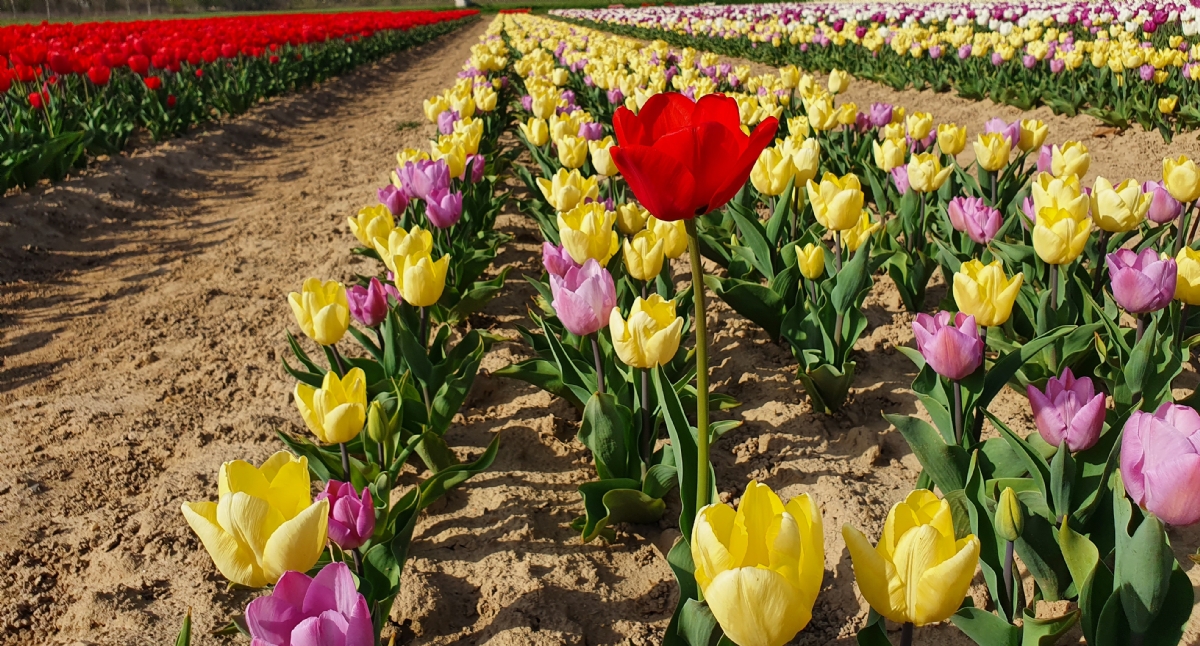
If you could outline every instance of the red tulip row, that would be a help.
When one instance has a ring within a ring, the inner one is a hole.
[[[449,31],[477,11],[360,12],[333,14],[298,14],[104,23],[17,25],[0,28],[0,183],[0,190],[32,184],[43,178],[59,179],[91,155],[119,153],[135,128],[144,127],[158,140],[185,131],[193,124],[246,110],[260,98],[303,87]]]

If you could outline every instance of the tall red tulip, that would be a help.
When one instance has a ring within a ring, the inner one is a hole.
[[[619,108],[613,118],[618,145],[612,149],[612,159],[640,203],[660,220],[690,219],[722,207],[742,188],[762,150],[773,141],[779,122],[773,117],[766,118],[749,136],[742,131],[738,107],[734,99],[718,94],[707,95],[695,102],[680,93],[661,93],[650,98],[636,115],[625,107]]]
[[[98,86],[103,86],[109,83],[111,76],[111,68],[103,65],[95,65],[87,70],[87,76],[92,83]]]

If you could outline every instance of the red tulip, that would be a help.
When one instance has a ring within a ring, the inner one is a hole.
[[[14,67],[16,78],[22,82],[28,83],[34,81],[37,77],[38,73],[38,69],[23,64],[19,64]]]
[[[143,80],[147,88],[152,91],[160,89],[162,86],[162,81],[159,77],[153,76],[148,76],[143,78]]]
[[[49,101],[49,94],[44,91],[42,92],[33,92],[28,95],[28,100],[32,109],[36,111],[38,110],[42,110]]]
[[[6,69],[0,69],[0,94],[7,93],[11,87],[14,76],[14,73]]]
[[[127,63],[131,70],[141,76],[145,77],[149,71],[150,61],[148,57],[139,54],[129,57]]]
[[[778,124],[774,116],[763,120],[748,137],[743,131],[737,104],[734,99],[718,94],[707,95],[695,102],[678,93],[663,93],[651,97],[636,115],[625,107],[619,108],[613,118],[618,145],[612,149],[613,160],[640,203],[660,220],[690,219],[722,207],[744,186],[759,155],[773,140]]]
[[[87,75],[89,79],[94,85],[101,86],[107,85],[111,78],[111,68],[101,65],[97,65],[87,69]]]
[[[175,95],[168,95],[166,102],[167,108],[174,108],[177,101]]]

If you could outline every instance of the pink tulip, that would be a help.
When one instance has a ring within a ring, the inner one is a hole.
[[[906,194],[910,186],[907,170],[907,166],[902,165],[894,168],[890,173],[894,184],[899,194],[902,196]]]
[[[401,190],[397,189],[394,185],[390,184],[377,190],[377,195],[380,203],[384,205],[393,216],[403,212],[407,207],[408,199]]]
[[[1159,310],[1167,306],[1174,297],[1177,275],[1177,265],[1173,258],[1161,259],[1155,249],[1147,248],[1140,253],[1124,248],[1107,255],[1106,259],[1111,278],[1111,287],[1114,299],[1124,309],[1133,314],[1142,314]]]
[[[1043,393],[1032,385],[1027,385],[1027,392],[1038,431],[1046,442],[1056,447],[1065,441],[1069,450],[1073,452],[1085,450],[1095,445],[1103,427],[1105,416],[1105,393],[1096,393],[1091,379],[1087,377],[1076,379],[1068,367],[1060,378],[1050,377]]]
[[[949,201],[947,210],[953,227],[957,230],[966,233],[974,242],[987,245],[995,236],[1001,227],[1002,219],[1000,211],[987,205],[982,198],[962,197],[956,197]]]
[[[270,595],[257,598],[247,606],[245,620],[252,638],[251,646],[374,646],[374,629],[365,598],[356,590],[353,575],[344,563],[336,562],[325,566],[313,579],[300,572],[291,571],[284,573]]]
[[[954,318],[954,325],[950,326],[951,312],[942,311],[933,316],[923,313],[918,314],[912,325],[918,349],[929,365],[936,373],[955,381],[963,379],[973,373],[982,363],[984,345],[980,337],[974,317],[958,313]]]
[[[568,331],[578,336],[590,335],[608,324],[610,313],[616,303],[616,293],[614,281],[610,273],[592,258],[581,267],[570,268],[561,276],[550,274],[554,311]]]
[[[462,193],[458,191],[451,191],[447,188],[438,188],[428,195],[426,201],[426,215],[432,225],[442,229],[452,226],[458,222],[462,214]]]
[[[1032,197],[1026,197],[1022,202],[1021,207],[1021,211],[1028,222],[1026,228],[1035,224],[1036,224],[1036,215],[1034,203]]]
[[[986,134],[993,134],[998,133],[1004,135],[1009,141],[1011,146],[1015,147],[1019,143],[1020,135],[1020,121],[1015,121],[1009,124],[999,117],[995,117],[986,122],[984,128]]]
[[[360,285],[354,285],[347,290],[347,298],[351,314],[354,318],[367,327],[377,327],[387,315],[389,306],[388,295],[392,296],[397,303],[402,302],[401,296],[396,288],[390,284],[385,285],[374,276],[366,289]]]
[[[1146,216],[1152,221],[1159,224],[1165,224],[1174,220],[1178,217],[1182,209],[1182,204],[1172,196],[1159,181],[1148,181],[1143,184],[1143,192],[1152,200]]]
[[[1037,161],[1036,167],[1039,173],[1044,172],[1052,172],[1053,147],[1047,143],[1041,147]]]
[[[469,172],[470,182],[475,183],[481,181],[484,175],[486,161],[482,154],[476,154],[468,156],[466,162],[466,167]]]
[[[1200,415],[1193,408],[1164,402],[1153,414],[1141,411],[1134,412],[1124,426],[1120,460],[1120,469],[1126,492],[1138,505],[1172,525],[1189,525],[1200,521]]]
[[[603,128],[600,123],[592,122],[585,122],[580,124],[577,136],[585,139],[589,141],[597,141],[603,138]]]
[[[328,527],[328,538],[345,551],[355,549],[366,543],[371,537],[375,528],[375,514],[370,490],[364,487],[361,498],[351,483],[330,480],[323,491],[317,495],[315,500],[329,500],[330,504]]]
[[[445,110],[438,115],[437,120],[438,130],[441,135],[451,135],[454,131],[454,125],[459,119],[459,113],[453,110]]]
[[[432,161],[428,160],[420,160],[415,162],[407,162],[403,167],[395,169],[404,193],[409,200],[416,198],[424,200],[436,189],[449,187],[450,183],[449,166],[445,160]]]
[[[565,276],[568,270],[579,267],[562,246],[556,246],[547,241],[543,242],[543,265],[549,275],[561,277]]]

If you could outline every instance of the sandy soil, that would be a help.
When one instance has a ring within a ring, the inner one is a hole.
[[[309,275],[346,280],[370,267],[348,254],[353,242],[344,220],[384,182],[393,151],[403,146],[423,146],[434,130],[421,116],[420,100],[448,85],[484,26],[480,24],[297,96],[270,103],[218,128],[97,164],[78,178],[4,199],[0,221],[0,412],[0,644],[166,644],[189,606],[202,636],[242,608],[252,594],[228,589],[178,512],[181,501],[214,498],[219,463],[236,458],[260,460],[279,448],[272,429],[301,430],[279,358],[291,318],[284,296]],[[574,487],[592,477],[589,457],[574,439],[577,417],[573,409],[536,389],[488,375],[526,353],[518,343],[501,343],[490,354],[449,442],[474,455],[499,431],[503,445],[495,466],[437,504],[422,520],[393,619],[402,644],[654,644],[674,604],[672,579],[662,556],[678,533],[672,525],[622,528],[615,543],[581,545],[567,524],[583,510]],[[865,306],[871,325],[859,346],[859,383],[844,414],[831,418],[813,412],[796,382],[791,354],[723,306],[710,316],[715,349],[714,385],[744,403],[733,415],[746,422],[714,447],[722,499],[733,500],[749,478],[761,479],[788,496],[810,490],[822,504],[826,531],[826,580],[811,623],[796,644],[850,644],[867,610],[857,595],[839,527],[846,521],[876,535],[889,507],[911,488],[919,464],[879,412],[914,413],[919,408],[907,389],[915,371],[894,346],[911,343],[910,317],[884,276]],[[1092,176],[1154,178],[1165,153],[1200,153],[1191,135],[1166,146],[1151,132],[1092,139],[1095,121],[1047,116],[1053,139],[1082,138],[1093,151]],[[529,220],[510,212],[498,224],[514,237],[495,262],[514,265],[507,292],[471,322],[512,338],[532,295],[519,274],[536,270],[539,236]],[[1013,119],[1019,112],[940,95],[895,92],[856,81],[848,96],[861,105],[890,100],[978,130],[993,113]],[[993,409],[1022,428],[1032,428],[1023,397],[1005,392]],[[969,644],[945,625],[917,631],[924,643]],[[1181,556],[1200,542],[1196,531],[1171,535]],[[935,304],[946,292],[939,285],[928,300]]]

